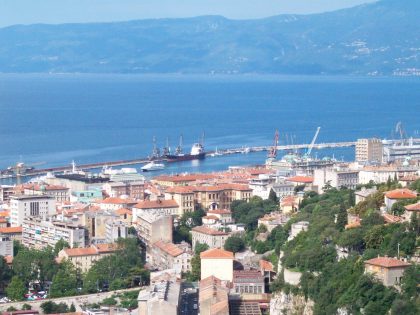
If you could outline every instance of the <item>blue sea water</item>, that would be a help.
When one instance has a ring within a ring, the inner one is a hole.
[[[409,135],[417,136],[420,129],[420,78],[317,77],[291,76],[210,76],[176,75],[36,75],[0,74],[0,170],[21,160],[27,163],[45,162],[44,166],[56,166],[68,164],[72,160],[82,163],[135,158],[147,156],[151,152],[153,135],[160,146],[164,145],[168,136],[172,147],[177,146],[179,134],[184,135],[184,148],[188,149],[205,132],[206,149],[211,150],[235,147],[271,144],[275,129],[280,130],[280,143],[309,143],[318,125],[322,128],[317,142],[351,141],[361,137],[372,137],[391,138],[396,123],[401,120]],[[265,153],[213,158],[201,163],[185,162],[169,168],[166,172],[193,171],[206,171],[226,168],[230,165],[257,164],[265,162]],[[352,159],[355,153],[350,149],[317,152],[319,156],[335,154],[337,158]]]

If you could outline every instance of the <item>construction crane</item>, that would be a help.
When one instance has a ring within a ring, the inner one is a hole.
[[[16,176],[17,184],[19,185],[21,182],[21,177],[25,175],[26,173],[27,172],[33,170],[35,166],[37,166],[45,164],[47,162],[39,162],[28,165],[23,162],[17,162],[16,165],[10,166],[7,169],[7,171],[11,172]]]
[[[277,156],[277,150],[279,138],[279,132],[280,131],[276,130],[274,139],[273,144],[273,145],[270,149],[268,154],[268,158],[273,159],[275,159]]]
[[[304,156],[307,157],[309,157],[310,156],[313,149],[315,143],[320,131],[321,127],[317,127],[316,133],[315,134],[309,146],[307,151]]]
[[[399,134],[400,135],[401,145],[404,145],[406,141],[407,135],[406,137],[406,133],[404,129],[401,121],[400,121],[396,124],[395,131],[395,132]]]

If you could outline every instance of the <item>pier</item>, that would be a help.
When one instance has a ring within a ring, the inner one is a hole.
[[[122,160],[101,162],[78,165],[78,168],[83,170],[98,169],[106,166],[110,167],[115,166],[124,166],[149,163],[150,159],[147,157],[129,160]],[[269,151],[274,146],[261,146],[233,148],[218,150],[217,155],[221,156],[225,155],[245,153],[245,150],[250,153],[255,152]],[[70,164],[67,166],[63,166],[30,170],[18,175],[22,177],[29,176],[37,176],[44,175],[48,173],[61,173],[72,170],[72,166]],[[321,143],[312,145],[314,149],[337,148],[350,147],[355,146],[356,142],[336,142],[332,143]],[[279,145],[275,148],[279,151],[308,149],[312,144],[295,144],[293,145]],[[3,175],[0,175],[0,179],[12,178],[16,178],[18,174],[7,174],[6,176],[2,170]],[[206,157],[211,157],[215,155],[216,151],[206,151]],[[161,161],[165,161],[164,157]]]

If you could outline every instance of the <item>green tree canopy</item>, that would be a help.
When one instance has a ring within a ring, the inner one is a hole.
[[[224,249],[231,252],[236,253],[244,250],[245,248],[245,244],[244,240],[240,237],[236,236],[232,236],[228,237],[224,245]]]
[[[9,299],[13,300],[14,301],[23,301],[24,299],[24,295],[26,294],[27,290],[24,281],[17,276],[13,276],[10,283],[9,284],[6,289],[6,293]]]

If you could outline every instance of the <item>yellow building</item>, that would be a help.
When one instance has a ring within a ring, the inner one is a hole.
[[[102,258],[115,252],[117,248],[115,244],[99,244],[86,248],[66,248],[60,251],[58,255],[58,260],[61,261],[65,259],[69,261],[77,268],[81,270],[81,272],[87,272],[92,266],[95,262]]]
[[[377,257],[364,262],[365,266],[365,272],[372,274],[386,286],[399,286],[401,282],[404,272],[411,264],[408,263],[395,258],[385,257]]]

